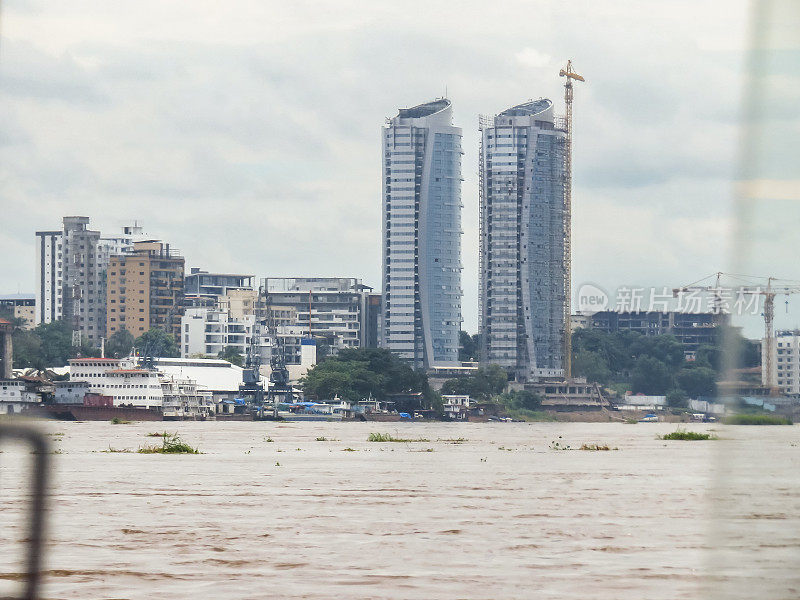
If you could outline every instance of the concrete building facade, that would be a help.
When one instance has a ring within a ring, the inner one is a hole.
[[[126,254],[111,257],[108,269],[107,328],[109,336],[124,328],[136,338],[152,328],[159,328],[173,335],[177,344],[180,340],[180,328],[183,311],[184,281],[184,258],[171,250],[168,244],[153,240],[135,242],[133,250]]]
[[[490,119],[481,118],[480,187],[480,328],[482,335],[481,361],[486,364],[496,364],[506,368],[514,379],[523,382],[538,378],[563,375],[567,288],[565,238],[568,225],[565,209],[566,130],[556,123],[551,100],[541,99],[512,107]]]
[[[32,294],[10,294],[6,295],[0,295],[0,315],[4,312],[7,316],[23,320],[24,324],[20,327],[23,329],[30,329],[34,327],[36,322],[36,296]]]
[[[63,259],[62,255],[63,231],[37,231],[36,236],[36,260],[37,270],[36,315],[35,324],[48,323],[61,318],[62,314]]]
[[[771,384],[766,371],[767,360],[762,360],[762,381],[767,385],[777,385],[784,394],[795,396],[800,396],[800,331],[778,331],[771,345],[773,371]],[[768,351],[766,339],[762,339],[762,354]]]
[[[134,241],[142,237],[142,228],[137,225],[123,227],[120,235],[108,237],[101,236],[100,231],[89,230],[89,217],[81,216],[64,217],[61,231],[36,231],[37,277],[34,324],[48,323],[65,318],[70,324],[76,337],[80,336],[81,341],[96,344],[105,336],[106,320],[105,312],[106,270],[111,256],[129,251]]]
[[[234,317],[228,311],[204,308],[187,308],[181,320],[181,356],[185,358],[198,355],[214,357],[229,347],[236,349],[245,358],[249,351],[255,326],[255,315],[246,315],[241,318]],[[262,338],[259,342],[259,346],[264,348],[268,346],[263,328],[259,328],[257,334]],[[261,356],[268,357],[268,351],[264,351]]]
[[[440,99],[400,111],[382,129],[382,316],[380,326],[380,345],[393,351],[418,369],[457,363],[461,322],[461,234],[461,129],[452,125],[452,103],[447,99]]]
[[[344,348],[365,347],[372,334],[370,330],[368,299],[371,289],[356,278],[341,278],[322,277],[318,278],[267,278],[262,281],[258,306],[258,319],[263,322],[270,316],[275,320],[279,335],[284,337],[287,364],[300,364],[303,338],[313,337],[319,348],[325,347],[325,352],[335,353]]]

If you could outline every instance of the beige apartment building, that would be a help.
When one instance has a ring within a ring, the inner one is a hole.
[[[173,334],[176,341],[180,341],[180,325],[183,312],[184,280],[184,258],[171,251],[169,245],[158,241],[149,240],[134,243],[133,251],[127,254],[110,257],[107,275],[107,331],[109,336],[124,328],[136,338],[152,328],[159,328]]]

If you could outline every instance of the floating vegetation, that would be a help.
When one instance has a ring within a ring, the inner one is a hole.
[[[263,441],[269,443],[271,443],[275,441],[270,437],[265,437]]]
[[[461,437],[457,438],[453,438],[445,439],[440,438],[436,441],[446,442],[444,443],[460,444],[464,443],[468,441],[468,439]]]
[[[625,424],[637,424],[639,421],[637,419],[633,418],[625,418],[624,421]]]
[[[130,424],[133,422],[132,421],[115,417],[113,418],[112,418],[110,422],[115,425],[124,424]]]
[[[603,451],[618,450],[617,447],[612,448],[607,445],[601,445],[596,443],[594,444],[582,444],[579,450],[590,451]]]
[[[165,437],[169,434],[165,431],[163,432],[152,432],[145,435],[148,437]]]
[[[564,445],[557,441],[552,441],[549,447],[549,448],[553,450],[572,450],[572,448],[568,445]],[[559,438],[561,437],[560,435]]]
[[[430,440],[423,438],[417,438],[413,439],[409,438],[396,438],[389,434],[373,433],[370,433],[367,439],[368,442],[429,442]]]
[[[137,453],[150,454],[158,453],[161,454],[200,454],[199,450],[190,446],[181,439],[176,432],[175,434],[167,434],[162,437],[162,446],[156,446],[140,447]]]
[[[720,439],[716,436],[708,433],[693,432],[679,429],[671,433],[666,434],[659,439],[666,440],[700,441],[705,440],[713,440]]]
[[[282,465],[280,463],[276,461],[275,466],[279,466],[278,467]]]
[[[733,425],[793,425],[791,418],[776,415],[756,414],[739,414],[722,418],[723,423]]]
[[[64,432],[54,432],[50,433],[46,433],[47,436],[57,438],[55,437],[60,437],[65,435]]]
[[[432,448],[425,448],[427,449],[411,450],[411,452],[425,452],[430,453],[434,452],[434,449]]]
[[[104,450],[100,452],[109,453],[132,453],[132,450],[126,448],[124,449],[119,449],[109,446],[107,450]]]
[[[353,452],[358,451],[352,448],[348,447],[346,448],[345,448],[341,451],[349,452]]]

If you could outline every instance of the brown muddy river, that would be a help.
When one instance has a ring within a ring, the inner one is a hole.
[[[306,598],[479,599],[500,598],[674,599],[679,598],[798,598],[800,589],[800,427],[738,427],[690,424],[692,431],[714,429],[720,440],[699,442],[661,441],[656,436],[676,429],[672,424],[538,423],[534,424],[258,423],[145,423],[125,425],[44,422],[58,453],[54,453],[44,598],[191,598],[195,599]],[[18,586],[25,500],[20,491],[30,455],[5,445],[0,460],[0,548],[0,597]],[[110,448],[131,450],[160,441],[145,434],[167,428],[201,449],[202,455],[168,455],[103,452]],[[367,443],[370,431],[429,440],[399,443]],[[583,443],[608,444],[610,451],[577,451]],[[553,449],[554,441],[572,450]]]

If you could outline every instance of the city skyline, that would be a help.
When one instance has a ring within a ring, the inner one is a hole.
[[[277,11],[286,26],[266,40],[255,25],[267,17],[254,4],[239,12],[214,13],[225,26],[208,30],[180,8],[151,6],[139,34],[115,8],[97,12],[88,30],[62,26],[69,15],[58,8],[4,2],[3,50],[0,58],[0,106],[8,116],[0,126],[0,203],[27,208],[6,214],[1,250],[18,259],[0,264],[0,292],[33,292],[31,235],[66,214],[90,214],[97,229],[111,231],[138,218],[156,238],[170,239],[191,264],[214,270],[278,275],[357,275],[378,289],[380,284],[378,198],[377,124],[396,107],[447,94],[454,103],[455,124],[464,130],[463,328],[477,331],[478,114],[493,114],[525,98],[544,96],[554,99],[556,113],[563,112],[562,87],[556,73],[566,58],[572,57],[590,82],[575,94],[573,285],[592,281],[610,290],[623,285],[679,285],[726,266],[732,174],[746,5],[737,2],[721,17],[710,3],[691,4],[693,14],[714,16],[694,23],[679,17],[680,10],[651,4],[659,28],[639,14],[604,11],[598,19],[635,32],[619,50],[604,43],[597,31],[572,32],[567,25],[580,13],[594,14],[590,4],[537,11],[534,25],[511,24],[505,34],[482,37],[475,28],[480,7],[466,2],[460,14],[436,10],[422,29],[393,7],[376,5],[363,12],[345,3],[335,11],[321,7],[301,18],[314,24],[312,37],[302,33],[298,19]],[[421,71],[405,60],[423,51],[431,67]],[[279,46],[297,51],[294,62],[269,54]],[[680,64],[691,59],[698,66],[697,77],[684,77]],[[774,275],[792,277],[790,264],[776,266]],[[154,85],[161,91],[154,102],[144,102]],[[382,74],[388,65],[398,69],[389,80]],[[390,15],[394,22],[390,32],[380,23]],[[205,74],[199,80],[189,77],[190,68]],[[473,50],[463,44],[467,36],[478,43]],[[341,47],[343,30],[353,42]],[[512,3],[521,16],[531,9]],[[168,33],[156,23],[171,22]],[[670,29],[669,40],[656,32]]]

